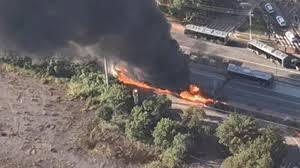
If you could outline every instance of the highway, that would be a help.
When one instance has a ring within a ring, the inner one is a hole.
[[[272,62],[255,54],[246,48],[230,47],[190,38],[180,33],[172,32],[172,36],[177,40],[181,47],[185,50],[189,50],[193,53],[197,53],[197,55],[205,55],[209,58],[216,56],[223,58],[225,60],[233,60],[242,66],[246,66],[264,71],[270,72],[279,77],[270,87],[264,87],[255,82],[245,79],[238,78],[228,79],[224,73],[220,72],[219,69],[212,66],[190,63],[190,69],[191,73],[190,77],[192,82],[200,85],[205,92],[209,95],[225,101],[225,102],[241,108],[263,113],[267,113],[284,118],[288,118],[298,120],[300,121],[300,72],[294,70],[282,68],[276,65]]]
[[[286,93],[281,91],[283,87],[295,87],[293,86],[282,86],[281,82],[275,81],[272,86],[268,87],[264,87],[255,82],[245,79],[238,78],[228,79],[223,75],[217,72],[213,72],[212,67],[208,70],[205,69],[206,65],[199,65],[191,64],[191,81],[201,86],[202,89],[208,94],[213,97],[217,97],[223,100],[227,103],[234,105],[241,108],[250,109],[257,112],[268,113],[274,115],[278,115],[281,117],[288,117],[300,120],[300,91],[298,91],[299,95],[294,95]]]
[[[277,76],[289,81],[294,82],[300,82],[300,72],[295,70],[291,69],[282,68],[280,65],[276,64],[269,60],[261,56],[256,55],[251,51],[245,48],[233,47],[220,45],[201,40],[193,39],[188,37],[181,33],[175,32],[171,32],[173,38],[177,40],[183,50],[188,50],[194,53],[198,53],[204,56],[215,57],[219,57],[225,60],[231,60],[236,62],[244,66],[252,67],[256,69],[265,71],[270,72]]]

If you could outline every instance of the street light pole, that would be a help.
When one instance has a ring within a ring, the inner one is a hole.
[[[108,88],[108,76],[107,65],[106,56],[104,56],[104,62],[105,76],[105,82]]]
[[[249,18],[249,22],[250,32],[249,30],[250,35],[248,36],[250,36],[250,40],[252,40],[252,8],[250,9]]]

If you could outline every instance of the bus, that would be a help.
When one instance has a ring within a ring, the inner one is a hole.
[[[273,81],[274,78],[272,73],[265,72],[252,69],[245,67],[238,66],[233,64],[229,64],[227,68],[227,71],[229,75],[234,76],[238,76],[243,78],[247,78],[248,79],[257,81],[261,84],[265,86],[270,85]]]
[[[222,44],[226,45],[228,43],[229,39],[229,37],[230,33],[228,32],[212,29],[205,26],[198,26],[190,24],[189,24],[185,26],[184,34],[185,34],[194,38],[198,38],[210,41],[218,44]]]
[[[264,55],[265,57],[265,58],[274,60],[275,61],[279,62],[282,67],[289,67],[290,62],[290,58],[289,55],[266,44],[256,40],[251,40],[253,41],[248,42],[247,47],[252,50],[252,51],[258,55]]]

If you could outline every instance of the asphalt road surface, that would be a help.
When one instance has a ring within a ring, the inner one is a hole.
[[[187,50],[197,54],[209,56],[209,57],[214,56],[223,58],[225,60],[233,60],[243,66],[251,67],[260,70],[273,73],[276,76],[283,78],[283,80],[290,81],[293,83],[300,83],[300,72],[295,70],[291,69],[282,68],[280,65],[276,64],[269,60],[261,56],[256,55],[251,51],[245,48],[233,47],[220,45],[205,41],[201,40],[192,39],[181,33],[176,32],[172,32],[173,39],[176,39],[183,50]]]
[[[278,115],[281,117],[285,117],[300,120],[300,91],[299,87],[300,81],[300,72],[293,70],[283,68],[264,58],[256,55],[251,51],[245,48],[230,47],[190,38],[180,33],[172,32],[172,36],[177,40],[181,47],[185,50],[189,50],[200,55],[205,55],[209,57],[216,56],[229,60],[233,60],[237,62],[242,66],[245,66],[272,73],[276,76],[280,77],[280,80],[274,81],[273,85],[269,87],[264,87],[255,82],[245,79],[235,79],[235,78],[228,80],[224,74],[220,73],[215,69],[213,67],[201,65],[199,66],[195,65],[191,65],[191,80],[202,87],[208,95],[222,98],[228,103],[243,108],[264,113],[269,113]]]
[[[224,75],[217,72],[212,69],[214,68],[207,69],[205,65],[199,65],[191,64],[191,81],[194,83],[199,84],[204,91],[209,95],[213,97],[217,97],[223,100],[228,103],[236,106],[241,108],[250,109],[254,111],[273,114],[282,117],[289,117],[295,119],[300,119],[300,90],[296,87],[280,83],[282,82],[275,81],[271,86],[267,87],[262,86],[258,83],[247,79],[237,78],[233,78],[229,79]],[[289,88],[295,89],[293,95],[283,91],[285,89],[291,89]]]

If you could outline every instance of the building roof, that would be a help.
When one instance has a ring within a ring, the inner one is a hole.
[[[262,50],[267,53],[272,55],[282,60],[283,60],[289,56],[285,53],[272,47],[265,44],[261,42],[256,40],[253,40],[247,43],[250,44]]]
[[[233,72],[244,75],[257,78],[265,80],[269,80],[273,78],[273,74],[271,73],[269,73],[261,71],[255,70],[245,67],[238,66],[233,64],[229,64],[227,68],[228,71]]]
[[[186,29],[190,30],[204,34],[210,35],[218,37],[225,38],[229,35],[229,32],[222,31],[209,28],[205,26],[198,26],[190,24],[188,24],[187,26],[186,24]]]

